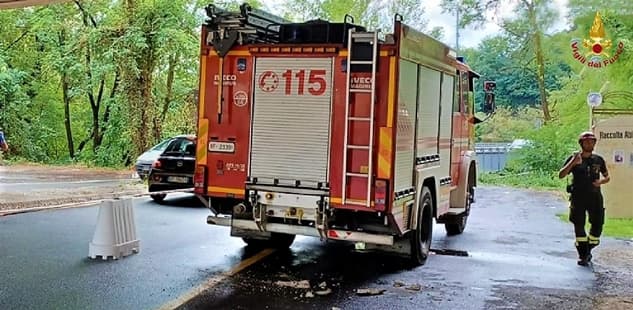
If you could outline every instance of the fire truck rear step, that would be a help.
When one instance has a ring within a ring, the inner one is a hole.
[[[373,91],[370,89],[350,89],[349,91],[353,93],[370,93]]]
[[[371,119],[370,118],[362,117],[349,117],[348,119],[351,121],[371,121]]]
[[[348,145],[348,149],[354,149],[369,150],[369,146],[365,145]]]
[[[447,213],[445,214],[448,215],[458,215],[465,212],[466,210],[466,208],[449,208]]]
[[[358,177],[369,177],[369,175],[364,173],[357,173],[347,172],[346,174],[347,176]]]
[[[390,246],[394,244],[394,237],[389,235],[384,235],[361,232],[331,229],[326,231],[325,237],[328,239],[355,242],[364,242],[374,244]],[[292,225],[273,223],[266,223],[265,232],[273,232],[297,235],[302,235],[316,237],[321,237],[318,230],[313,227],[309,226]],[[225,217],[211,216],[207,216],[207,224],[233,227],[241,230],[252,231],[261,231],[254,221],[241,219],[233,219],[229,216]]]

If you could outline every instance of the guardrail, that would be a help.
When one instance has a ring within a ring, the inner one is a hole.
[[[475,143],[475,152],[477,153],[479,162],[479,172],[492,172],[499,171],[505,168],[508,158],[508,154],[510,150],[510,143]]]

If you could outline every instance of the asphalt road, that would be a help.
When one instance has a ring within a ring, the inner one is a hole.
[[[290,251],[275,254],[237,276],[210,289],[185,305],[181,309],[445,309],[541,309],[555,307],[559,309],[592,309],[592,295],[598,291],[596,276],[591,268],[577,266],[571,226],[556,219],[556,213],[564,211],[565,204],[549,194],[497,188],[478,189],[478,200],[473,209],[466,232],[461,236],[447,237],[442,226],[435,225],[433,247],[437,252],[424,266],[411,269],[405,261],[384,255],[350,252],[349,248],[334,244],[323,246],[313,239],[304,239],[294,244]],[[371,296],[357,296],[357,289],[378,289],[382,294]],[[445,254],[464,254],[464,250],[468,256],[440,255]]]
[[[230,238],[228,228],[206,225],[205,220],[208,211],[189,195],[169,195],[167,205],[158,205],[147,199],[135,199],[135,216],[141,247],[141,252],[114,262],[88,259],[88,244],[92,239],[98,212],[98,207],[56,210],[0,217],[0,309],[150,309],[178,307],[182,309],[384,309],[591,309],[595,306],[593,296],[604,287],[631,289],[631,277],[623,276],[620,282],[614,284],[593,269],[575,265],[572,226],[559,220],[554,215],[565,210],[565,203],[549,194],[499,188],[481,188],[466,231],[462,236],[447,237],[442,226],[435,226],[433,248],[436,252],[423,267],[410,268],[403,259],[375,253],[355,253],[346,245],[322,242],[310,237],[298,238],[288,251],[249,252],[240,239]],[[373,296],[358,296],[357,289],[378,289],[380,294]],[[595,268],[600,269],[601,257],[597,252]]]
[[[88,258],[88,245],[93,238],[99,207],[90,207],[48,211],[0,217],[0,309],[154,309],[179,296],[210,277],[227,270],[245,258],[242,240],[229,238],[227,228],[209,226],[205,221],[208,211],[189,195],[180,195],[181,198],[168,198],[169,205],[157,205],[147,198],[135,200],[135,216],[138,237],[140,241],[140,253],[115,261],[92,260]]]

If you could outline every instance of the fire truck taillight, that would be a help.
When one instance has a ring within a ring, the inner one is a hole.
[[[385,180],[381,180],[379,179],[375,181],[374,198],[374,205],[375,209],[380,211],[384,211],[387,201],[388,186],[388,182]]]
[[[199,194],[204,194],[205,181],[206,171],[206,167],[202,166],[197,166],[194,175],[194,193]]]

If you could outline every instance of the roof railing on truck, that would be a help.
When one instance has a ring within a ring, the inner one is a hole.
[[[355,24],[352,16],[346,14],[343,23],[334,23],[319,19],[298,23],[294,23],[283,18],[262,10],[256,9],[245,3],[240,6],[239,12],[232,12],[218,7],[212,4],[208,5],[205,9],[208,18],[205,24],[208,31],[206,43],[213,46],[216,51],[222,56],[235,45],[264,43],[299,44],[321,43],[328,44],[346,44],[348,30],[353,29],[359,33],[367,30],[363,27]]]

